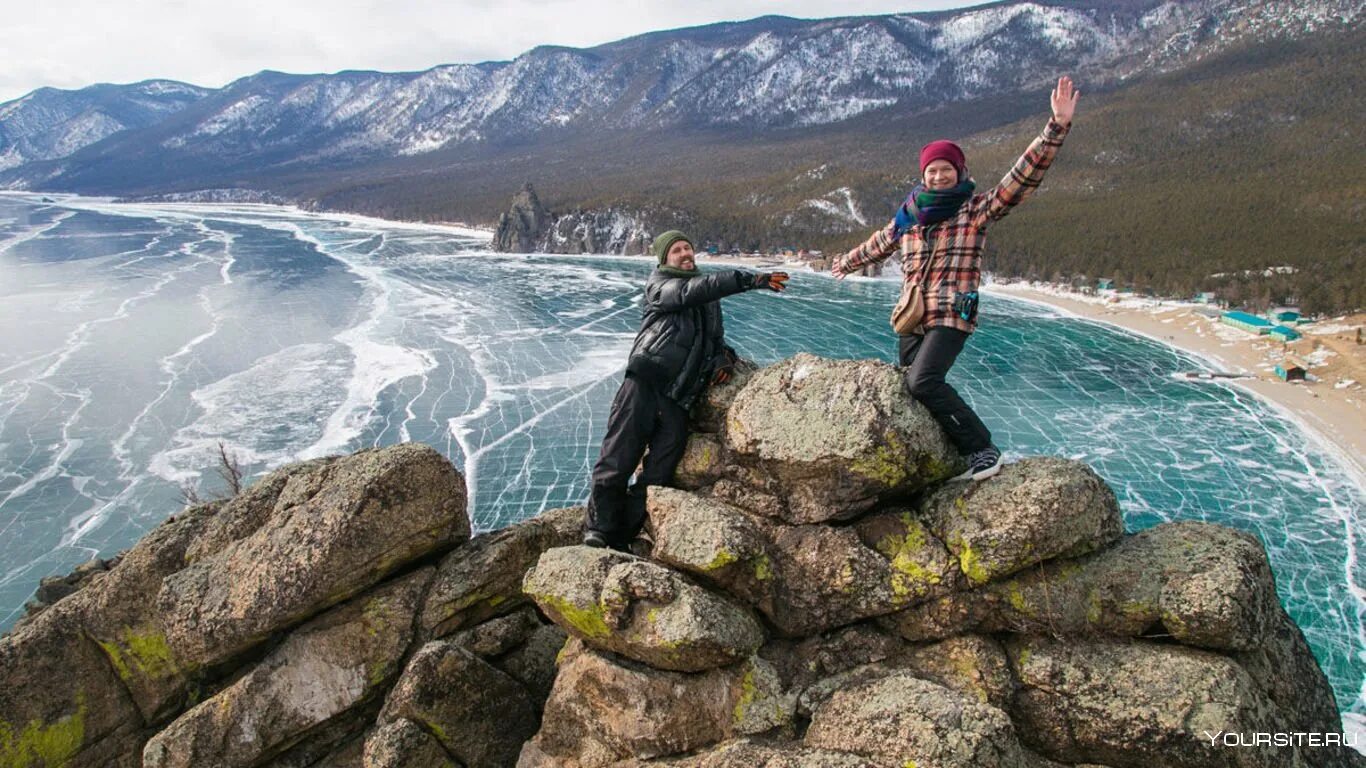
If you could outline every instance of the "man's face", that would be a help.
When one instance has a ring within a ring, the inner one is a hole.
[[[946,160],[938,159],[929,163],[924,170],[924,178],[925,186],[931,190],[949,189],[958,183],[958,174],[953,164]]]
[[[692,270],[696,268],[694,257],[694,250],[692,245],[685,240],[679,240],[671,246],[666,256],[666,264],[671,267],[686,270]]]

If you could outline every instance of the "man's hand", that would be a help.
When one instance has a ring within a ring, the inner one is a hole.
[[[842,280],[848,273],[843,269],[841,267],[841,259],[837,258],[832,263],[830,269],[830,274],[838,280]]]
[[[753,287],[755,289],[761,289],[765,288],[777,292],[781,292],[785,290],[785,284],[790,278],[789,274],[785,272],[775,272],[771,273],[760,273],[755,276]]]
[[[1073,83],[1068,75],[1059,78],[1058,83],[1051,95],[1051,104],[1054,120],[1060,124],[1067,125],[1071,123],[1079,95],[1079,91],[1074,90]]]
[[[734,368],[739,359],[737,354],[728,345],[723,348],[723,355],[724,362],[716,368],[712,381],[712,383],[717,385],[725,383],[733,378]]]

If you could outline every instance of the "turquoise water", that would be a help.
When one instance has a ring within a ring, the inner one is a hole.
[[[212,456],[220,440],[256,473],[290,460],[413,439],[437,446],[467,473],[476,528],[489,529],[586,498],[588,473],[639,315],[637,299],[650,264],[630,258],[496,255],[484,250],[485,233],[320,216],[261,206],[119,205],[75,197],[44,205],[37,196],[0,195],[0,628],[9,627],[41,577],[125,548],[177,507],[181,483],[213,493]],[[1266,404],[1227,384],[1172,379],[1171,373],[1205,366],[1162,344],[990,294],[983,302],[981,326],[949,377],[980,412],[1009,457],[1049,453],[1087,460],[1116,489],[1130,531],[1177,519],[1209,520],[1252,532],[1266,545],[1283,600],[1329,674],[1347,718],[1366,718],[1366,651],[1362,512],[1366,495],[1320,445]],[[797,273],[787,295],[747,294],[725,300],[728,336],[741,354],[766,364],[803,350],[831,357],[894,359],[886,316],[896,285]]]

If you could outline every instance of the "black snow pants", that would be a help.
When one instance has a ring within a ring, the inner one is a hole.
[[[656,384],[628,372],[613,401],[599,458],[591,474],[591,492],[588,510],[588,527],[602,534],[611,546],[624,547],[632,541],[643,527],[646,515],[646,490],[649,485],[666,485],[671,482],[674,471],[684,452],[688,436],[688,413],[686,409],[660,392]],[[633,484],[627,484],[643,457],[645,465]]]
[[[965,345],[969,334],[956,328],[932,327],[924,333],[899,336],[899,360],[911,395],[928,409],[945,431],[960,453],[967,455],[990,446],[992,442],[990,432],[974,411],[946,381],[946,375]]]

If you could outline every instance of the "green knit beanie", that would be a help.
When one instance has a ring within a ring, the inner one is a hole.
[[[687,241],[690,245],[694,245],[693,241],[683,233],[677,230],[670,230],[661,234],[654,239],[652,246],[652,252],[656,257],[660,265],[665,264],[668,253],[673,244],[679,241]]]

